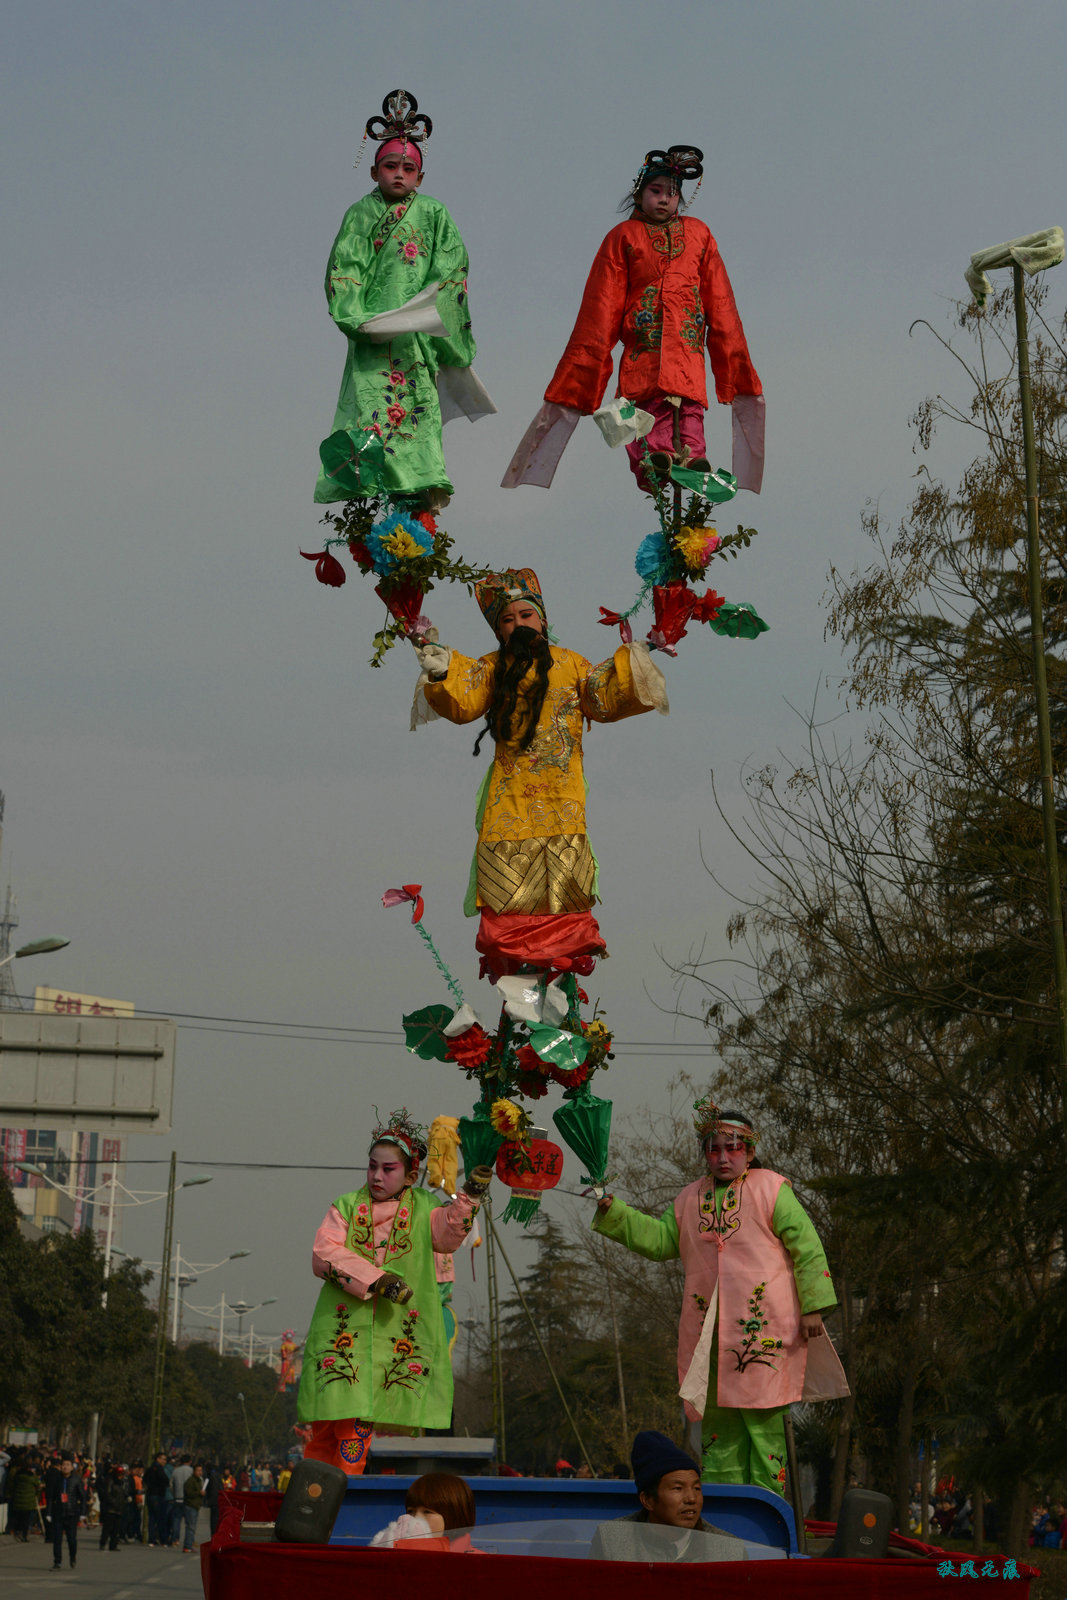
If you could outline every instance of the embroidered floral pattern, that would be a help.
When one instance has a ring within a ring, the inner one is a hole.
[[[401,1335],[392,1341],[393,1358],[385,1370],[382,1380],[383,1389],[398,1387],[414,1391],[430,1376],[430,1369],[420,1349],[417,1326],[419,1315],[418,1310],[409,1310],[404,1317]]]
[[[692,1297],[700,1314],[702,1324],[706,1317],[709,1307],[709,1303],[706,1297],[694,1291]]]
[[[327,1342],[315,1359],[315,1380],[317,1388],[321,1390],[334,1383],[345,1383],[351,1386],[358,1382],[359,1366],[354,1353],[356,1342],[359,1336],[358,1330],[352,1330],[349,1325],[351,1314],[348,1304],[338,1303],[335,1308],[331,1334],[327,1336]]]
[[[655,284],[650,284],[643,291],[633,315],[636,337],[630,354],[631,360],[638,355],[657,351],[661,348],[663,315]]]
[[[763,1335],[768,1321],[763,1312],[763,1297],[767,1285],[762,1282],[755,1286],[748,1300],[748,1318],[738,1318],[738,1325],[745,1336],[739,1347],[729,1347],[729,1353],[735,1355],[736,1371],[743,1371],[753,1364],[774,1368],[782,1350],[783,1340]]]
[[[398,258],[403,261],[412,263],[429,255],[424,233],[408,223],[403,229],[398,229],[394,235]]]
[[[691,350],[698,354],[702,353],[705,330],[705,320],[699,294],[699,286],[694,284],[689,286],[693,303],[687,310],[683,318],[680,330],[681,341]]]
[[[419,422],[425,410],[425,406],[417,402],[417,386],[413,375],[422,364],[414,361],[411,366],[403,370],[391,366],[380,370],[378,376],[383,379],[383,403],[370,414],[370,427],[382,439],[386,454],[396,454],[393,440],[409,441],[414,439]]]

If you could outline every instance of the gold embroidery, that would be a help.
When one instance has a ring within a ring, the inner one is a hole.
[[[479,844],[477,854],[479,896],[482,903],[497,913],[534,915],[585,911],[591,907],[595,864],[587,836],[582,833],[531,839]]]

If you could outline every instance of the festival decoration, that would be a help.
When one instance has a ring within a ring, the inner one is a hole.
[[[586,1083],[564,1099],[564,1104],[553,1113],[553,1121],[563,1140],[588,1170],[581,1175],[580,1183],[593,1185],[597,1198],[602,1197],[607,1174],[607,1162],[612,1114],[612,1102],[592,1095]]]
[[[475,584],[493,576],[491,569],[472,565],[452,555],[454,540],[439,525],[433,513],[397,506],[371,484],[360,489],[357,475],[344,481],[352,484],[351,495],[340,511],[326,512],[321,521],[329,529],[321,552],[299,552],[305,559],[316,562],[316,575],[323,584],[339,587],[345,582],[345,571],[332,551],[345,549],[363,574],[376,576],[375,593],[385,602],[390,618],[374,636],[371,666],[380,667],[388,650],[400,639],[422,640],[430,636],[432,625],[421,609],[425,596],[440,582],[460,582],[472,593]],[[344,461],[363,460],[367,449],[359,450],[346,434],[348,453]]]
[[[501,1147],[496,1158],[496,1175],[512,1191],[502,1221],[516,1220],[526,1227],[538,1215],[542,1193],[558,1184],[563,1173],[563,1156],[559,1146],[545,1138],[529,1137],[524,1141],[507,1141]]]

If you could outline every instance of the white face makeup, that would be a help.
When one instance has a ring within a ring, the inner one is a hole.
[[[402,1153],[398,1147],[389,1143],[381,1143],[373,1146],[368,1157],[367,1180],[372,1200],[379,1201],[394,1198],[405,1186],[409,1178],[408,1168]]]

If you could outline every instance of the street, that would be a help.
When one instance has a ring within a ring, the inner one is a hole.
[[[71,1600],[139,1600],[140,1596],[181,1597],[202,1596],[199,1552],[186,1556],[179,1551],[138,1545],[121,1545],[117,1551],[99,1550],[99,1531],[83,1529],[79,1532],[77,1566],[71,1571],[65,1551],[62,1571],[52,1571],[52,1546],[33,1534],[28,1544],[14,1541],[9,1535],[0,1537],[0,1589],[5,1595],[32,1594],[44,1597],[63,1596]]]

